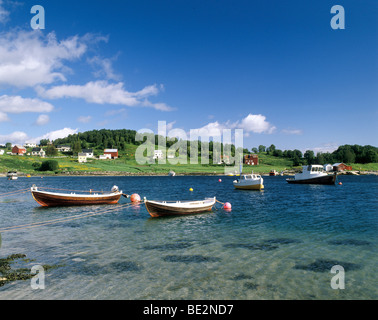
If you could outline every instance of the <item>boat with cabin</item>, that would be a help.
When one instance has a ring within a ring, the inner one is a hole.
[[[291,184],[314,184],[331,185],[335,184],[336,180],[336,173],[332,174],[326,173],[322,165],[312,165],[302,166],[302,173],[296,173],[293,178],[286,179],[287,182]]]
[[[233,184],[236,189],[251,190],[260,190],[264,189],[263,180],[264,179],[260,176],[262,175],[255,174],[251,173],[253,174],[247,174],[243,175],[241,174],[238,180],[233,180]]]
[[[89,194],[76,194],[76,192],[66,193],[61,193],[51,192],[39,190],[37,186],[33,185],[31,188],[31,192],[33,197],[36,202],[42,206],[46,207],[67,206],[75,206],[96,205],[113,204],[117,204],[120,199],[122,195],[127,196],[123,194],[123,192],[119,190],[117,186],[113,186],[110,192],[105,192],[89,191]]]
[[[185,215],[202,213],[211,211],[216,201],[216,197],[212,198],[207,198],[203,200],[195,201],[156,201],[148,200],[144,197],[144,202],[147,210],[152,217],[158,217],[180,215]]]

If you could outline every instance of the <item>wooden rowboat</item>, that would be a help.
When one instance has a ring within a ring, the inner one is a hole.
[[[102,194],[94,192],[89,194],[63,193],[56,193],[44,191],[40,191],[36,186],[32,186],[31,191],[32,195],[35,201],[42,206],[46,207],[67,206],[75,206],[94,205],[113,204],[117,204],[123,194],[116,186],[113,187],[111,192],[109,192]]]
[[[152,217],[157,217],[177,215],[184,215],[202,213],[202,212],[211,211],[216,201],[216,197],[212,198],[206,198],[205,200],[195,201],[175,201],[171,202],[167,201],[150,201],[144,198],[144,202],[147,210]]]

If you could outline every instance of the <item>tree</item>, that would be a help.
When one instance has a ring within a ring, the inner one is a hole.
[[[81,145],[80,141],[78,140],[73,143],[73,147],[72,150],[74,155],[76,155],[81,152],[82,152]]]
[[[314,157],[315,159],[314,152],[311,150],[307,150],[304,155],[304,157],[306,160],[308,165],[310,165],[314,163]]]
[[[9,142],[7,142],[6,145],[6,149],[11,150],[12,148],[12,144]]]
[[[55,146],[51,144],[47,146],[46,151],[46,155],[49,156],[57,156],[58,152],[58,150],[54,147]]]
[[[265,152],[266,148],[265,146],[261,145],[260,144],[258,148],[259,152],[260,153]]]
[[[40,142],[40,146],[44,146],[49,145],[47,144],[51,141],[48,139],[41,139]]]
[[[272,144],[272,145],[268,147],[266,151],[267,151],[268,154],[273,154],[276,148],[275,145]]]
[[[49,160],[47,161],[43,161],[40,168],[40,171],[55,171],[59,169],[59,165],[58,161],[54,160]]]

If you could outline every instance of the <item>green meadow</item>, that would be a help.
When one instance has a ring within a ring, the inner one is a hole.
[[[123,154],[119,159],[111,160],[104,160],[88,159],[88,163],[78,163],[77,157],[67,156],[62,156],[51,158],[42,158],[35,156],[18,156],[4,155],[0,156],[0,173],[4,174],[9,171],[14,170],[21,174],[40,175],[63,174],[110,174],[121,174],[144,175],[149,174],[154,175],[158,174],[165,175],[172,170],[179,174],[218,174],[220,175],[225,173],[225,165],[203,164],[191,164],[188,158],[187,163],[170,164],[168,159],[166,164],[139,164],[132,158],[131,154]],[[253,173],[267,174],[272,170],[281,171],[297,169],[301,167],[293,167],[293,162],[288,159],[276,157],[262,153],[259,156],[259,165],[255,166],[243,166],[243,173]],[[36,164],[40,164],[47,160],[56,160],[59,165],[59,169],[54,172],[41,172],[36,169]],[[378,163],[370,163],[368,164],[347,164],[352,166],[353,170],[360,171],[378,171]],[[239,167],[229,166],[233,173],[238,173]]]

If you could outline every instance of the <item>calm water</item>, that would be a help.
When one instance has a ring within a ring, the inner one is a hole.
[[[221,209],[209,214],[151,219],[144,206],[121,208],[105,214],[53,225],[2,234],[1,259],[20,252],[33,262],[17,262],[16,267],[50,264],[60,266],[46,272],[45,290],[31,290],[30,280],[10,283],[0,288],[0,299],[261,299],[377,299],[377,194],[378,178],[374,176],[340,176],[343,186],[288,185],[283,177],[264,177],[265,191],[234,190],[232,184],[233,177],[221,177],[223,182],[218,182],[219,177],[71,177],[21,178],[17,181],[0,180],[0,194],[29,187],[33,184],[49,187],[81,190],[98,189],[109,190],[116,184],[126,193],[136,193],[153,200],[199,199],[215,195],[219,201],[232,203],[232,212],[226,212]],[[39,208],[29,193],[14,197],[0,197],[0,227],[40,222],[96,210],[104,210],[104,207]],[[331,289],[331,267],[337,263],[345,268],[345,290]],[[129,202],[123,197],[120,204]]]

